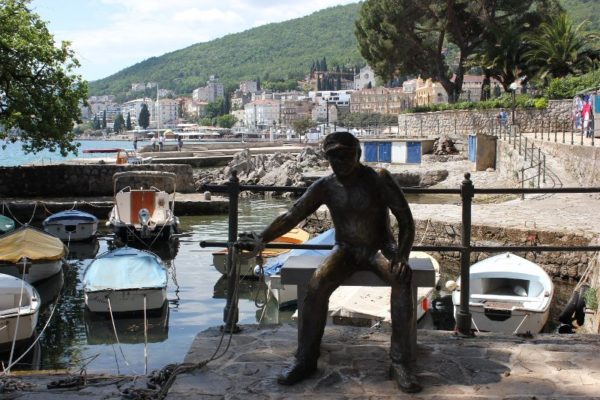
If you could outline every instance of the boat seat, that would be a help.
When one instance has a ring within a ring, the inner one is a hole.
[[[301,316],[303,308],[303,304],[308,288],[308,283],[314,272],[321,264],[324,260],[326,256],[322,255],[300,255],[289,257],[281,268],[281,283],[285,285],[297,285],[298,323],[298,335],[300,335],[301,329]],[[408,328],[412,330],[411,336],[412,341],[411,345],[412,349],[411,354],[416,355],[416,334],[417,330],[416,315],[418,305],[417,298],[418,287],[431,287],[435,286],[435,270],[432,261],[428,258],[410,258],[409,262],[412,272],[412,288],[413,300],[415,308],[415,319],[413,324]],[[389,284],[374,273],[370,271],[357,271],[344,282],[341,286],[389,286]]]

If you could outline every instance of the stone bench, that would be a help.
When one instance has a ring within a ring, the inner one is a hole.
[[[289,257],[281,269],[281,283],[285,285],[297,285],[298,323],[298,335],[300,335],[301,317],[304,299],[306,296],[309,281],[313,273],[321,264],[326,257],[322,255],[302,255]],[[427,258],[410,258],[409,262],[412,272],[412,292],[415,308],[415,317],[416,315],[417,299],[418,287],[431,287],[435,286],[435,270],[431,259]],[[341,286],[389,286],[387,283],[374,273],[370,271],[358,271],[349,277]],[[416,349],[416,317],[413,323],[409,328],[413,331],[412,339],[413,337],[412,350]],[[412,354],[417,354],[413,350]]]

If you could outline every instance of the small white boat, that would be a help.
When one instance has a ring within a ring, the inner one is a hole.
[[[10,349],[14,339],[16,343],[25,341],[29,339],[33,336],[37,323],[41,301],[39,294],[34,287],[21,279],[16,277],[4,274],[0,274],[0,349],[5,350]]]
[[[271,243],[278,243],[301,244],[305,242],[309,239],[309,233],[300,228],[293,228],[287,233],[272,241]],[[226,266],[228,250],[226,249],[222,249],[212,253],[213,259],[213,264],[216,270],[225,275],[227,275],[227,266]],[[247,277],[255,277],[254,270],[257,264],[255,258],[240,258],[240,276]],[[263,249],[262,256],[265,262],[282,254],[290,253],[290,249]]]
[[[24,279],[27,283],[34,283],[50,277],[60,272],[66,255],[68,250],[62,241],[54,236],[32,227],[25,225],[0,237],[0,273],[11,275]]]
[[[501,332],[512,334],[539,333],[547,322],[550,305],[553,295],[553,283],[549,276],[539,265],[511,253],[504,253],[485,259],[470,266],[470,295],[469,308],[471,315],[474,329],[481,331]],[[456,285],[456,289],[452,294],[455,319],[460,307],[460,278],[455,285],[450,281],[447,285],[450,289]]]
[[[357,319],[391,321],[390,312],[390,305],[391,287],[355,286],[340,286],[331,295],[329,301],[329,316],[334,317],[341,317]],[[294,250],[288,254],[279,258],[265,268],[265,279],[271,293],[281,308],[291,306],[297,302],[297,285],[282,285],[280,271],[287,258],[307,256],[308,261],[323,260],[331,250]],[[428,310],[435,294],[435,287],[419,287],[417,293],[417,319],[422,318]],[[331,229],[309,240],[304,244],[326,244],[333,245],[335,241],[335,229]],[[426,258],[432,261],[435,273],[435,282],[439,282],[440,272],[439,262],[425,252],[410,252],[410,259]]]
[[[43,221],[43,227],[44,231],[55,236],[64,241],[81,241],[90,239],[97,234],[98,224],[98,218],[91,214],[77,210],[68,210],[54,213]]]
[[[152,240],[159,238],[167,240],[174,234],[178,233],[179,225],[179,220],[174,213],[176,173],[157,171],[126,171],[113,174],[114,194],[114,205],[109,215],[107,224],[120,239],[125,243],[135,239]],[[168,192],[153,185],[158,181],[162,181],[165,187],[171,190]],[[127,180],[128,184],[123,187],[120,186]]]
[[[128,247],[122,247],[102,254],[89,264],[83,274],[83,287],[85,304],[90,311],[106,313],[140,312],[158,309],[162,308],[167,299],[166,292],[168,275],[167,270],[161,259],[151,252]]]

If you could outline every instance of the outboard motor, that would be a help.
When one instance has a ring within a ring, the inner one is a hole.
[[[142,230],[141,231],[141,236],[144,238],[149,237],[148,226],[150,219],[150,213],[148,209],[146,208],[141,208],[138,213],[139,222],[140,222]]]

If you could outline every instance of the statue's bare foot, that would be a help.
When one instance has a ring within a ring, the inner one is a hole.
[[[313,374],[316,370],[316,363],[304,363],[295,361],[292,365],[282,371],[282,372],[277,378],[277,382],[282,385],[292,385],[308,377]]]
[[[410,367],[403,363],[392,363],[390,367],[390,377],[395,380],[401,390],[406,393],[416,393],[422,391],[422,386],[418,382],[415,376],[411,371]]]

